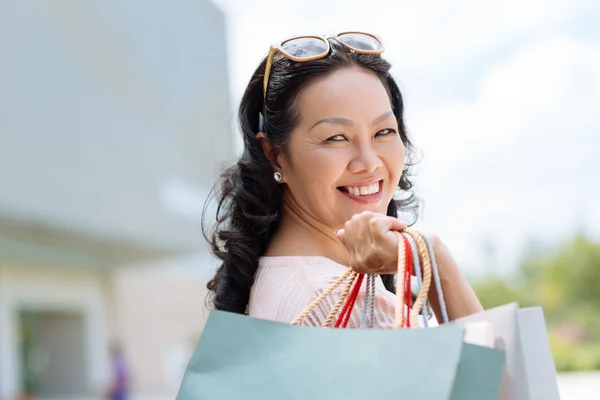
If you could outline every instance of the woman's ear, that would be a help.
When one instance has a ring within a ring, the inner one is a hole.
[[[256,137],[262,149],[265,156],[273,168],[274,172],[278,172],[283,175],[282,167],[279,162],[280,156],[280,151],[273,146],[268,139],[265,133],[259,132]]]
[[[263,131],[256,134],[256,138],[260,144],[263,150],[263,152],[269,161],[269,163],[273,169],[273,177],[277,183],[281,183],[285,182],[285,175],[283,172],[282,157],[283,155],[280,150],[273,146]]]

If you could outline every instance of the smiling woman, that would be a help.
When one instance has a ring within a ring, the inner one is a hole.
[[[417,207],[409,178],[413,149],[404,124],[402,96],[394,79],[389,73],[391,65],[380,56],[383,46],[378,36],[362,33],[345,33],[331,38],[309,37],[294,38],[272,47],[270,53],[253,74],[240,105],[239,115],[244,141],[244,151],[238,162],[222,174],[217,222],[210,239],[215,255],[222,260],[222,265],[208,286],[213,294],[212,302],[215,308],[283,322],[291,322],[312,300],[350,267],[360,272],[380,274],[376,287],[377,309],[374,315],[374,326],[381,328],[393,327],[395,303],[393,274],[397,264],[397,239],[393,232],[407,228],[407,223],[396,218],[399,210],[415,219]],[[450,317],[454,318],[482,310],[480,304],[445,247],[436,237],[432,236],[435,254],[439,264]],[[332,305],[326,301],[304,320],[303,324],[320,326]],[[358,295],[356,311],[360,310],[365,297],[364,287]],[[360,315],[351,315],[349,327],[359,327]],[[397,190],[403,191],[402,200],[393,200]],[[433,304],[436,315],[440,310]]]

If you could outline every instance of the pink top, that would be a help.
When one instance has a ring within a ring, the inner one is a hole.
[[[256,275],[255,282],[251,290],[248,311],[250,316],[262,319],[291,323],[318,295],[332,284],[336,279],[347,271],[347,267],[324,257],[316,256],[305,257],[299,256],[282,256],[278,257],[262,257],[259,261],[259,268]],[[380,277],[377,276],[375,287],[376,295],[375,299],[374,326],[380,329],[390,329],[394,327],[396,295],[386,290]],[[343,283],[307,316],[301,324],[307,326],[321,326],[343,289]],[[348,328],[359,328],[365,299],[366,278],[362,285],[348,324]]]

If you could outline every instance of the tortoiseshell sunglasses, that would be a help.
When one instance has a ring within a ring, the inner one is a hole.
[[[288,39],[280,43],[271,46],[266,63],[263,87],[263,102],[266,98],[266,94],[274,55],[277,51],[289,59],[298,62],[306,62],[326,57],[331,50],[328,38],[332,38],[338,41],[348,49],[361,54],[380,54],[384,51],[384,47],[381,38],[376,35],[362,32],[343,32],[336,35],[330,36],[299,36]]]

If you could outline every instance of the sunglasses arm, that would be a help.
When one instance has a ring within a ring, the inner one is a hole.
[[[276,50],[271,46],[267,59],[265,68],[263,84],[263,103],[266,99],[266,95],[272,64],[274,55]]]

